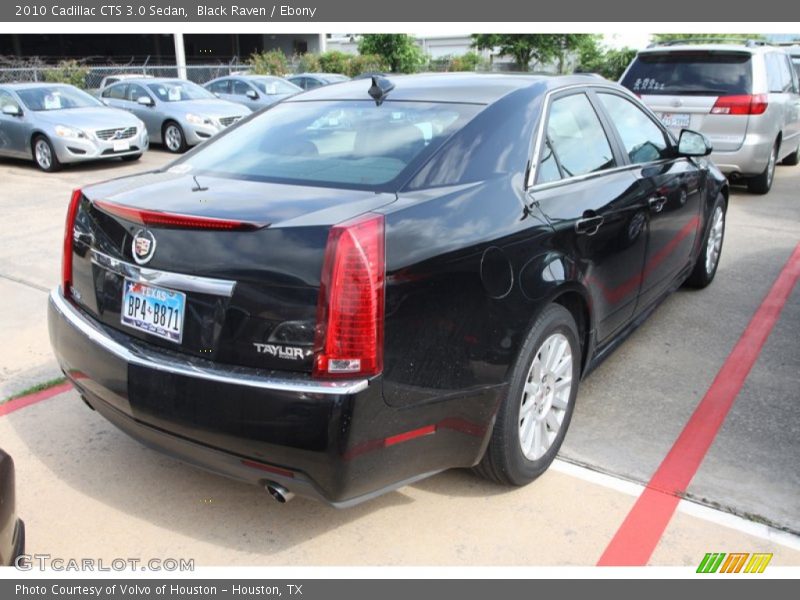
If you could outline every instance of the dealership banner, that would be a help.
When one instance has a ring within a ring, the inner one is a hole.
[[[580,579],[546,580],[516,579],[494,580],[360,580],[338,579],[276,580],[204,580],[170,579],[132,580],[114,579],[82,580],[67,578],[59,581],[54,579],[0,580],[0,596],[6,600],[173,600],[194,597],[216,600],[228,600],[260,598],[281,598],[285,600],[335,600],[374,599],[386,600],[431,599],[486,600],[490,598],[517,599],[545,596],[602,598],[615,596],[624,591],[628,597],[646,597],[650,600],[669,600],[689,594],[698,595],[704,591],[731,600],[773,593],[777,597],[785,590],[787,597],[792,597],[788,580],[764,579],[746,581],[730,579],[703,580],[599,580]]]
[[[761,0],[755,9],[753,3],[730,0],[699,3],[692,0],[672,0],[666,5],[660,6],[638,0],[612,0],[604,2],[558,2],[509,0],[432,2],[428,0],[404,0],[400,2],[383,2],[372,0],[292,0],[281,2],[265,2],[261,0],[209,0],[205,3],[194,0],[130,0],[118,2],[111,0],[14,0],[0,3],[0,22],[97,22],[120,21],[143,22],[466,22],[620,22],[691,19],[696,22],[741,22],[786,22],[797,18],[796,4],[782,0]]]

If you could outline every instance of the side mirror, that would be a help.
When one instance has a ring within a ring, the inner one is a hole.
[[[246,93],[246,97],[252,100],[255,100],[259,98],[259,94],[254,90],[248,90]]]
[[[708,139],[702,133],[687,129],[683,129],[680,134],[678,145],[678,154],[681,156],[690,157],[707,156],[712,152],[713,148]]]
[[[7,104],[2,107],[2,113],[6,115],[13,116],[22,116],[22,111],[19,106],[11,104]]]
[[[152,98],[148,96],[141,96],[137,98],[137,103],[140,105],[146,106],[150,107],[154,105],[154,102]]]

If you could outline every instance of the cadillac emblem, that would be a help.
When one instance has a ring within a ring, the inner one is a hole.
[[[137,264],[146,264],[151,260],[156,248],[156,242],[155,238],[151,232],[147,230],[141,229],[134,235],[132,243],[132,255]]]

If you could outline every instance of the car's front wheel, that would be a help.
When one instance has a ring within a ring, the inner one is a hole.
[[[179,124],[173,121],[169,121],[164,124],[162,139],[167,150],[173,153],[181,153],[185,152],[188,146],[187,145],[184,133]]]
[[[39,135],[33,139],[33,152],[35,162],[40,169],[46,172],[54,172],[61,169],[61,164],[50,141],[44,135]]]
[[[727,204],[724,197],[719,193],[712,209],[710,220],[706,232],[703,246],[694,266],[693,270],[687,280],[689,286],[697,288],[703,288],[709,285],[714,279],[719,263],[724,239]]]
[[[580,375],[581,351],[577,326],[570,312],[561,305],[554,304],[547,307],[537,319],[523,343],[519,358],[512,374],[508,392],[500,406],[491,439],[484,456],[475,471],[488,479],[507,485],[524,485],[534,480],[547,469],[555,457],[563,441],[573,413]]]

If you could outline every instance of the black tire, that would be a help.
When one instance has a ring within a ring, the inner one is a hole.
[[[787,156],[782,160],[781,164],[787,166],[795,166],[800,164],[800,142],[795,151]]]
[[[699,289],[707,287],[713,280],[718,268],[722,249],[724,242],[725,227],[727,212],[727,203],[723,195],[719,193],[711,210],[708,224],[704,235],[703,244],[692,271],[686,281],[686,285]],[[717,256],[709,270],[708,253],[712,230],[714,227],[714,222],[718,209],[721,210],[722,220],[722,225],[721,236],[719,239],[719,247]]]
[[[766,194],[770,191],[774,179],[775,167],[777,163],[778,144],[777,141],[775,145],[772,149],[772,153],[764,171],[758,175],[747,179],[747,186],[749,192],[762,195]]]
[[[500,484],[518,486],[528,484],[545,472],[556,456],[566,434],[574,409],[580,376],[581,350],[577,326],[570,312],[561,305],[553,304],[547,307],[535,321],[524,341],[516,364],[512,372],[508,391],[500,406],[490,441],[482,460],[474,469],[477,474]],[[549,448],[537,460],[530,460],[524,455],[520,439],[520,413],[525,385],[534,359],[540,351],[544,342],[554,333],[560,333],[567,339],[572,355],[571,389],[561,424]]]
[[[133,162],[137,161],[142,157],[142,153],[137,154],[122,156],[120,157],[122,161],[127,162]]]
[[[165,122],[162,128],[162,145],[170,152],[177,154],[183,154],[188,148],[184,132],[181,126],[177,122],[169,120]],[[168,141],[167,138],[171,131],[175,131],[179,139],[174,143]]]
[[[43,171],[51,173],[61,170],[62,166],[49,139],[45,136],[40,134],[33,138],[32,143],[33,158],[36,165]]]

